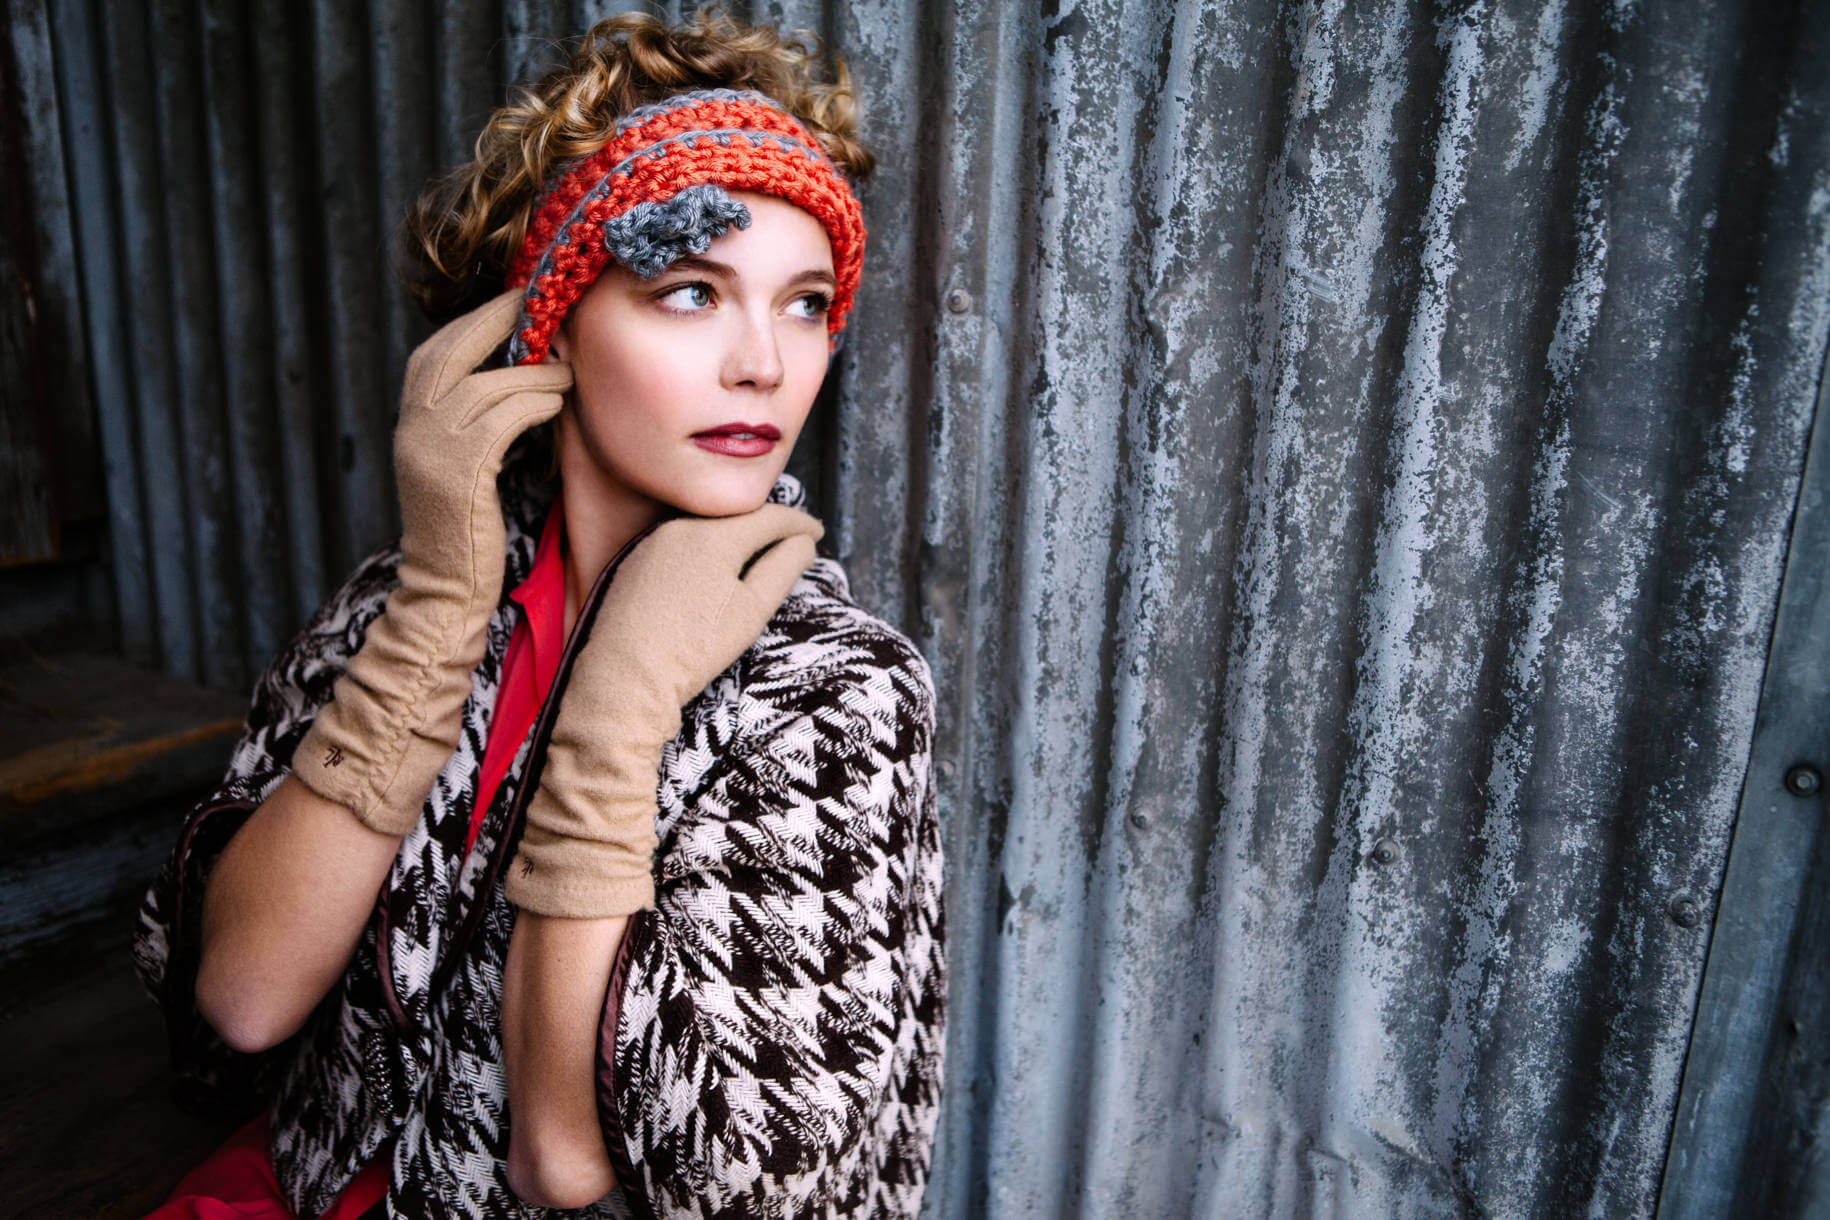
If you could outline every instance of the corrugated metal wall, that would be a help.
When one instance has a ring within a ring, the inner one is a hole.
[[[873,245],[832,408],[797,455],[862,596],[927,649],[945,699],[941,777],[951,853],[951,1072],[930,1206],[932,1215],[1632,1215],[1655,1209],[1679,1101],[1783,1063],[1772,1057],[1684,1072],[1717,903],[1749,759],[1830,322],[1830,5],[1243,2],[914,5],[877,2],[756,9],[828,36],[858,72],[882,169],[865,194]],[[419,327],[384,269],[391,229],[418,181],[457,156],[505,81],[601,10],[596,5],[317,2],[307,7],[46,0],[111,513],[122,639],[128,651],[209,682],[238,684],[393,519],[386,456],[393,390]],[[1686,1159],[1663,1206],[1703,1215],[1741,1163],[1717,1152],[1710,1186]],[[1827,748],[1826,681],[1803,682],[1787,731]],[[1789,907],[1749,942],[1782,965],[1793,948]],[[1817,1148],[1811,1123],[1767,1173],[1806,1174]],[[1822,796],[1808,809],[1786,851],[1809,861]],[[1811,1086],[1764,1085],[1808,1110],[1821,1105],[1822,1064]],[[1769,977],[1752,1028],[1763,1040],[1780,1000]],[[1821,1005],[1818,975],[1794,972],[1788,987]]]

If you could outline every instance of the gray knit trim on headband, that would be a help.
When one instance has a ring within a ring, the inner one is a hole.
[[[741,101],[755,103],[773,110],[789,119],[798,127],[805,128],[800,119],[774,99],[759,92],[737,89],[711,89],[684,92],[635,108],[617,119],[614,126],[616,135],[621,135],[652,118],[705,101]],[[579,163],[595,153],[561,162],[551,169],[540,193],[542,198],[576,168]],[[811,145],[801,140],[801,147],[809,156],[830,166],[835,174],[842,174],[816,142]],[[628,164],[627,159],[610,173],[618,172]],[[692,134],[713,134],[709,130]],[[660,145],[650,145],[643,153]],[[770,135],[779,141],[784,137]]]
[[[708,89],[681,92],[631,110],[616,120],[615,129],[618,135],[652,118],[687,106],[710,101],[739,101],[756,103],[793,117],[778,101],[760,92],[737,89]]]

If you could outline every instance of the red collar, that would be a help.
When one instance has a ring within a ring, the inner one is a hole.
[[[524,609],[534,651],[534,665],[541,694],[550,687],[564,645],[565,573],[563,496],[556,496],[550,509],[528,575],[508,596]]]
[[[548,514],[529,574],[509,595],[524,611],[513,632],[504,659],[496,701],[478,777],[466,851],[473,847],[485,813],[554,683],[564,645],[565,581],[563,500],[556,498]]]

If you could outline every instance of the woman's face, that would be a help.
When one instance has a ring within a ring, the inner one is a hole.
[[[682,259],[651,282],[612,262],[572,308],[552,344],[552,355],[571,363],[575,388],[558,421],[559,458],[570,501],[580,479],[589,485],[589,500],[610,509],[658,519],[666,506],[703,517],[750,511],[764,503],[807,417],[828,363],[827,307],[835,284],[829,238],[814,216],[774,196],[732,191],[749,209],[753,223],[712,241],[705,255]]]

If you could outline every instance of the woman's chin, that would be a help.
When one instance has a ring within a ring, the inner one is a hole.
[[[768,483],[758,488],[703,489],[674,500],[674,506],[687,514],[703,517],[717,517],[732,516],[754,511],[766,503],[774,482],[773,478]]]

